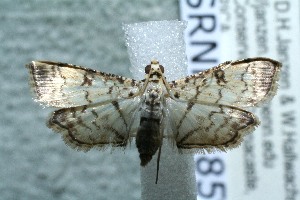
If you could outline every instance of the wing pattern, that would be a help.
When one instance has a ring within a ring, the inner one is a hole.
[[[209,152],[217,150],[225,151],[226,149],[230,149],[236,147],[241,143],[244,136],[252,131],[259,123],[258,119],[252,113],[232,106],[208,104],[199,104],[192,102],[180,102],[169,99],[167,105],[168,117],[172,123],[171,125],[174,139],[175,139],[176,145],[179,149],[192,150],[196,152],[204,153],[205,151]]]
[[[82,106],[61,109],[54,112],[51,114],[47,126],[57,132],[61,133],[64,140],[67,145],[78,150],[88,151],[93,147],[104,148],[108,145],[116,147],[125,147],[130,137],[137,131],[139,115],[138,109],[140,104],[140,97],[136,97],[133,99],[125,99],[118,101],[113,101],[104,105]]]
[[[276,93],[281,65],[279,62],[266,58],[255,58],[236,61],[230,61],[223,63],[216,67],[176,81],[169,82],[171,97],[168,101],[167,106],[168,117],[172,124],[169,123],[172,129],[177,147],[183,149],[193,149],[198,152],[219,150],[224,151],[236,147],[241,143],[245,135],[253,131],[259,124],[259,120],[252,113],[242,109],[242,108],[260,105],[271,99]]]
[[[191,101],[201,103],[210,103],[240,107],[248,107],[260,105],[261,103],[265,102],[274,96],[278,87],[277,82],[279,77],[279,73],[281,65],[279,62],[266,58],[254,58],[250,59],[246,59],[242,60],[225,62],[216,67],[207,70],[169,83],[170,87],[175,98],[184,101]]]
[[[78,66],[64,63],[45,61],[34,61],[27,65],[30,72],[30,85],[36,97],[36,101],[46,105],[60,108],[80,106],[88,104],[106,102],[126,98],[130,98],[137,95],[140,90],[143,87],[143,83],[132,79],[112,74],[109,74]]]
[[[34,61],[27,65],[30,76],[30,85],[37,101],[48,106],[59,107],[60,109],[52,113],[47,124],[48,127],[61,134],[66,144],[78,150],[87,151],[93,147],[104,148],[110,145],[115,147],[120,146],[125,147],[128,141],[135,133],[138,125],[140,100],[140,88],[144,87],[142,82],[112,74],[108,74],[90,69],[69,64],[46,61]]]
[[[164,105],[164,137],[171,138],[180,150],[193,150],[204,153],[205,149],[208,152],[218,150],[225,151],[240,145],[245,135],[254,130],[259,124],[259,120],[250,112],[243,108],[257,106],[271,99],[276,93],[281,65],[279,62],[266,58],[254,58],[241,60],[225,62],[214,68],[174,81],[166,82],[163,75],[161,81],[164,85],[164,93],[162,97]],[[30,86],[36,97],[36,101],[46,105],[61,108],[51,114],[47,125],[55,131],[61,134],[66,144],[78,150],[87,151],[93,147],[104,148],[109,145],[116,147],[125,147],[131,137],[135,135],[139,125],[144,92],[147,92],[146,87],[152,77],[142,81],[138,81],[113,74],[109,74],[82,67],[64,63],[45,61],[34,61],[27,65],[30,76]]]

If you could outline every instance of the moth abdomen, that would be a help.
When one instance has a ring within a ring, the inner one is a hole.
[[[161,145],[160,130],[160,121],[159,119],[151,118],[146,118],[142,117],[140,123],[140,125],[137,132],[136,139],[136,145],[140,154],[141,166],[145,166],[152,158],[152,157],[156,152]]]

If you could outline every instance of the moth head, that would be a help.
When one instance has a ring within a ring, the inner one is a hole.
[[[145,68],[145,73],[148,74],[157,74],[162,75],[164,72],[164,67],[162,65],[161,66],[157,60],[152,60],[150,65],[147,65]]]

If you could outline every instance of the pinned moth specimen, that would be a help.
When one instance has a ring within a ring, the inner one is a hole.
[[[158,61],[154,60],[145,67],[145,78],[141,80],[135,80],[74,65],[63,63],[47,61],[33,61],[27,65],[30,76],[30,85],[37,101],[44,105],[59,108],[52,113],[47,123],[48,127],[61,134],[63,139],[67,145],[78,150],[88,151],[92,148],[103,148],[107,146],[118,147],[125,147],[134,136],[136,140],[136,145],[140,154],[141,166],[145,166],[151,160],[153,155],[158,151],[157,170],[159,165],[159,161],[163,138],[167,138],[180,150],[190,150],[194,152],[201,152],[224,151],[237,147],[242,141],[245,135],[251,132],[259,125],[259,121],[255,115],[244,109],[260,105],[270,100],[276,93],[281,64],[273,59],[257,57],[235,61],[228,61],[208,70],[176,80],[168,82],[164,75],[164,68]]]

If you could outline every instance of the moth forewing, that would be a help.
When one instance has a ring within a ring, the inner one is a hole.
[[[33,61],[27,65],[26,65],[29,71],[30,79],[30,86],[33,92],[36,97],[37,101],[47,106],[59,107],[60,108],[73,107],[99,103],[104,103],[125,98],[132,98],[141,94],[140,89],[144,87],[142,82],[116,75],[102,72],[87,68],[71,64],[47,61]]]
[[[276,93],[281,65],[279,62],[268,58],[250,58],[248,59],[233,61],[228,61],[221,64],[216,67],[201,72],[169,83],[171,90],[177,100],[190,101],[197,102],[201,104],[206,103],[213,103],[219,105],[228,105],[242,108],[258,106],[270,100]]]

